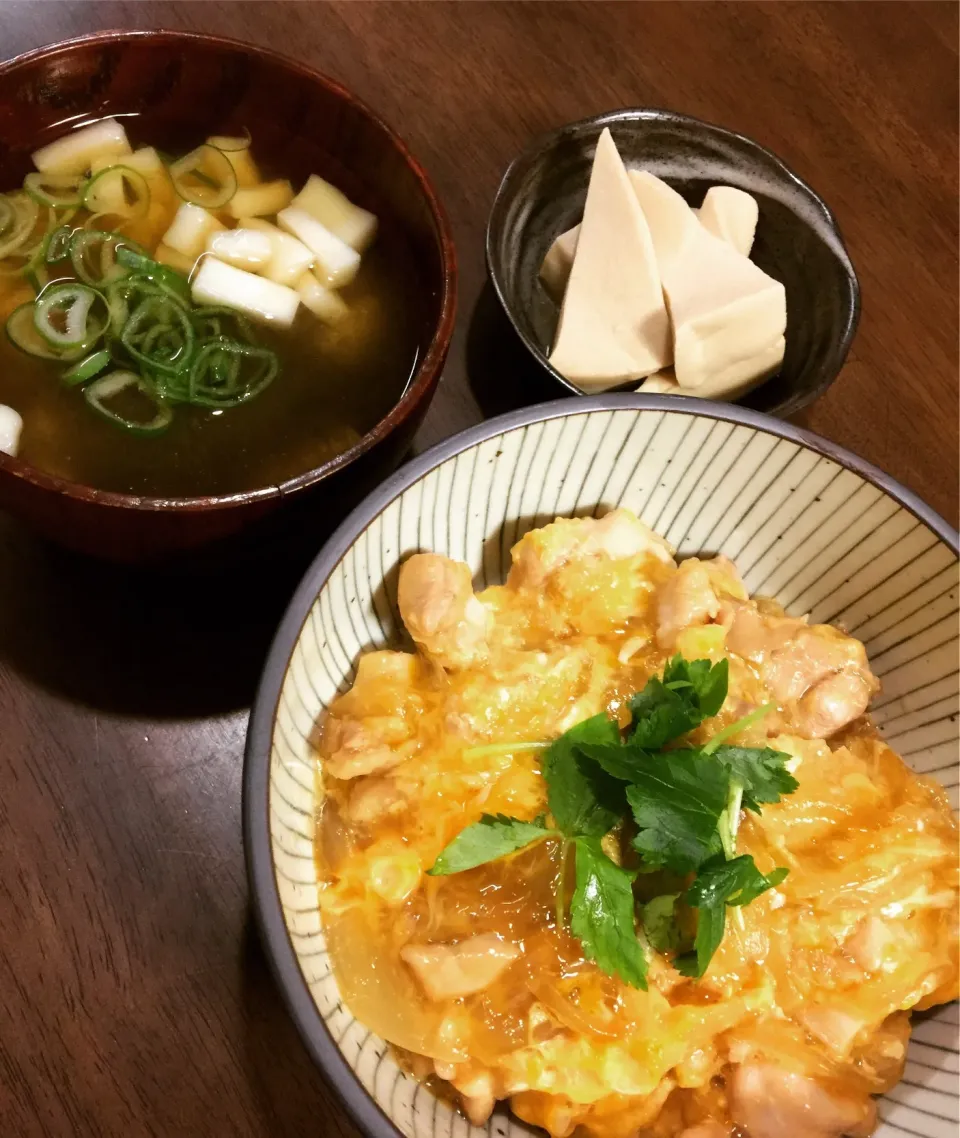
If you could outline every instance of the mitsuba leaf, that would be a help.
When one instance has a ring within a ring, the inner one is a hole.
[[[544,825],[542,818],[529,823],[501,815],[483,815],[478,822],[467,827],[450,842],[440,854],[428,874],[436,876],[459,873],[505,856],[555,833]]]
[[[543,772],[548,788],[548,805],[557,827],[568,837],[583,835],[600,837],[614,827],[625,811],[624,788],[580,748],[588,744],[619,745],[619,728],[616,722],[602,714],[586,720],[569,730],[552,744],[545,754]]]
[[[792,793],[799,785],[796,779],[790,774],[785,765],[791,759],[788,754],[769,748],[755,748],[721,745],[712,752],[712,757],[729,771],[732,780],[743,788],[743,807],[760,814],[760,805],[779,802],[782,796]]]
[[[665,868],[678,873],[687,873],[695,870],[721,849],[717,825],[727,803],[729,776],[725,768],[693,749],[664,752],[639,766],[626,793],[639,832],[632,843],[649,868]]]
[[[678,958],[674,965],[685,975],[699,977],[704,974],[724,935],[726,907],[746,905],[766,891],[779,885],[787,875],[788,869],[778,867],[766,876],[759,870],[751,856],[743,855],[728,861],[716,857],[701,868],[696,878],[683,895],[684,901],[699,912],[694,953]]]
[[[636,934],[634,898],[632,887],[635,874],[616,865],[603,851],[598,838],[578,837],[575,841],[575,887],[570,906],[571,930],[580,941],[587,958],[593,960],[605,973],[618,975],[627,985],[646,990],[647,963],[643,948]]]
[[[632,697],[630,707],[632,715],[631,744],[646,750],[657,750],[697,727],[703,719],[718,714],[726,697],[728,682],[728,664],[725,659],[713,666],[709,660],[687,661],[677,654],[665,668],[663,678],[654,677],[649,680],[643,690]]]

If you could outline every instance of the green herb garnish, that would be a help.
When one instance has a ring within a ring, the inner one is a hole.
[[[575,859],[575,885],[570,901],[570,928],[589,960],[635,987],[646,989],[647,958],[637,931],[633,885],[637,872],[661,870],[694,877],[685,890],[653,898],[641,908],[645,938],[655,951],[676,953],[675,966],[687,976],[702,977],[724,934],[726,906],[743,906],[784,880],[786,868],[763,875],[749,855],[736,856],[736,836],[741,808],[759,813],[761,804],[777,802],[798,787],[785,765],[790,756],[769,748],[744,747],[725,743],[771,710],[765,706],[727,727],[702,746],[676,746],[677,741],[721,710],[728,690],[728,662],[688,661],[678,655],[630,701],[631,724],[625,733],[603,713],[579,723],[546,747],[542,771],[548,788],[549,816],[530,821],[487,815],[462,831],[442,852],[429,873],[443,875],[471,869],[551,838],[562,844],[557,903],[557,925],[562,927],[566,903],[566,869],[571,852]],[[630,819],[637,829],[631,845],[642,861],[639,871],[619,867],[603,849],[600,839]],[[679,908],[697,912],[695,939],[685,941],[678,916]],[[536,743],[498,744],[503,750],[535,749]]]

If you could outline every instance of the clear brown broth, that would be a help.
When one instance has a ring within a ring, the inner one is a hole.
[[[416,263],[402,233],[382,216],[376,241],[365,254],[356,280],[340,292],[351,313],[339,326],[327,326],[302,306],[290,330],[257,329],[259,340],[279,353],[282,371],[268,389],[247,404],[221,412],[178,405],[171,427],[159,437],[133,436],[96,415],[87,406],[81,392],[59,382],[63,365],[27,357],[0,334],[0,402],[17,409],[24,422],[18,457],[41,471],[97,488],[151,497],[188,497],[236,493],[276,485],[315,468],[351,447],[396,404],[410,379],[425,338],[426,318]],[[0,277],[0,322],[34,293],[23,280]],[[283,176],[283,171],[264,169],[263,178]],[[131,139],[132,146],[152,144],[149,138]],[[204,140],[186,140],[185,150]]]

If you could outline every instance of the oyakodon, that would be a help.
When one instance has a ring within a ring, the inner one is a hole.
[[[787,616],[770,600],[749,600],[734,566],[722,557],[675,562],[670,548],[626,510],[617,510],[600,519],[561,520],[526,535],[515,548],[508,583],[474,595],[469,567],[431,553],[414,555],[401,568],[398,603],[417,652],[372,652],[361,658],[354,687],[332,706],[320,736],[326,800],[318,845],[324,926],[341,993],[355,1015],[400,1050],[414,1073],[455,1094],[471,1122],[482,1123],[502,1098],[518,1116],[562,1138],[578,1128],[600,1137],[817,1138],[870,1134],[876,1120],[872,1099],[901,1077],[910,1012],[956,996],[956,828],[940,789],[910,772],[863,718],[877,686],[861,644],[835,629]],[[678,659],[724,663],[728,679],[722,707],[668,747],[706,747],[733,727],[739,748],[764,749],[785,757],[796,789],[754,811],[736,809],[735,853],[752,860],[772,884],[732,914],[702,977],[682,973],[681,940],[694,936],[698,915],[682,903],[691,878],[646,866],[635,850],[636,827],[629,817],[602,839],[612,863],[632,873],[635,902],[624,937],[640,942],[647,989],[603,969],[566,918],[571,882],[565,842],[536,841],[461,872],[437,873],[443,853],[486,817],[551,827],[544,767],[550,743],[604,712],[628,733],[637,693]],[[679,897],[671,944],[654,946],[651,902]]]

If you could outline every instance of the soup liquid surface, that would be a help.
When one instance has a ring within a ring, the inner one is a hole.
[[[79,389],[66,387],[59,378],[68,365],[28,357],[0,334],[0,402],[16,409],[24,421],[18,457],[47,473],[97,488],[151,497],[192,497],[243,492],[272,486],[308,472],[352,446],[398,402],[412,374],[425,336],[426,319],[414,260],[403,236],[381,216],[377,238],[364,255],[356,280],[339,292],[351,312],[338,326],[326,325],[301,304],[292,328],[281,331],[254,324],[257,341],[277,351],[282,368],[270,387],[248,403],[225,411],[178,405],[170,428],[160,436],[144,438],[126,432],[92,412]],[[20,304],[34,299],[33,289],[20,277],[0,277],[0,323]],[[131,145],[151,145],[150,138],[133,138]],[[284,173],[260,169],[264,180]]]

